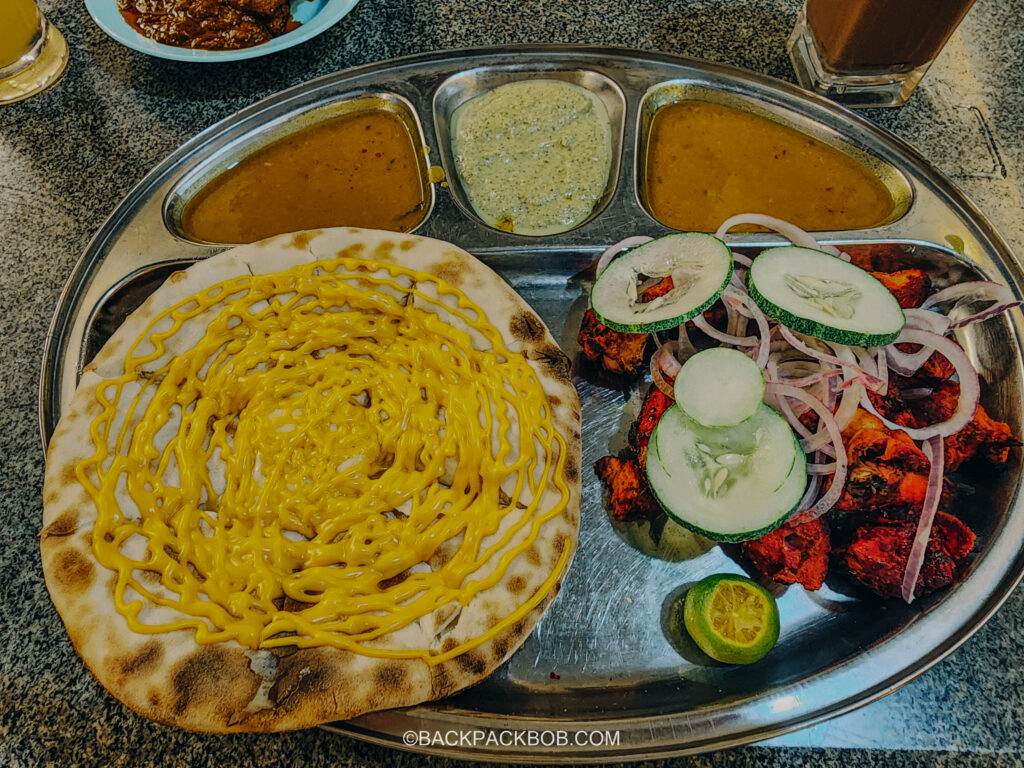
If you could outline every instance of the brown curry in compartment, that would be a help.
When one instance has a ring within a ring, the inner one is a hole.
[[[354,226],[405,232],[417,226],[427,214],[429,193],[418,150],[408,127],[400,116],[386,109],[368,109],[325,120],[290,134],[252,153],[205,185],[186,205],[181,215],[181,231],[186,237],[207,242],[240,244],[287,232],[335,226]]]
[[[292,18],[290,12],[290,0],[118,0],[119,10],[127,22],[143,35],[160,43],[179,47],[210,50],[228,50],[251,47],[266,42],[299,26]]]
[[[642,197],[652,216],[664,225],[680,230],[713,231],[727,218],[738,213],[753,212],[779,217],[810,231],[842,230],[872,227],[890,219],[896,207],[892,194],[875,173],[853,157],[796,130],[745,111],[715,103],[694,100],[668,104],[654,113],[648,138]]]

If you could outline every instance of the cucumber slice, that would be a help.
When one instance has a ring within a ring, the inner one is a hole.
[[[690,419],[705,427],[733,427],[752,417],[759,411],[764,397],[765,383],[763,372],[752,359],[740,351],[729,348],[710,348],[690,357],[683,365],[674,383],[674,395],[677,404]]]
[[[684,526],[715,541],[735,542],[758,538],[780,526],[799,504],[807,484],[805,457],[792,430],[784,419],[767,405],[761,405],[756,415],[734,428],[704,428],[687,417],[679,407],[669,407],[657,425],[649,444],[646,469],[648,482],[657,500],[670,516]]]
[[[823,252],[801,247],[788,246],[765,250],[756,257],[748,273],[747,285],[750,295],[768,317],[796,331],[827,341],[854,346],[882,346],[892,343],[903,329],[905,318],[897,299],[885,286],[868,272],[848,262]]]
[[[732,273],[732,255],[725,243],[709,234],[687,232],[669,235],[646,243],[614,259],[598,276],[591,294],[591,304],[599,320],[614,330],[627,333],[649,333],[675,327],[710,307],[726,287]],[[649,302],[641,302],[639,283],[646,278],[660,279],[672,275],[674,287],[670,292]]]

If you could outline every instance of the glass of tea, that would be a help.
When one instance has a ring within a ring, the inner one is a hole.
[[[68,47],[62,34],[48,22],[33,0],[0,0],[0,105],[12,103],[30,97],[55,83],[63,73],[68,61]]]
[[[787,46],[799,84],[803,87],[851,107],[886,107],[904,104],[946,42],[973,4],[975,0],[806,0]]]

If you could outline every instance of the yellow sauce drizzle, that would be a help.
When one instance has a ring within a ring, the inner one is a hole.
[[[534,545],[544,524],[561,514],[569,501],[564,440],[554,427],[542,385],[522,354],[510,352],[482,310],[457,289],[435,276],[390,264],[342,256],[273,274],[240,277],[219,283],[159,314],[130,348],[121,377],[103,380],[94,390],[102,411],[90,425],[96,453],[75,468],[98,510],[92,542],[98,562],[117,573],[114,604],[134,632],[155,633],[192,628],[200,645],[233,640],[248,648],[332,646],[376,657],[419,658],[436,665],[490,639],[528,614],[554,589],[571,556],[572,541],[566,537],[559,559],[539,589],[496,625],[450,650],[390,647],[377,640],[451,604],[467,605],[480,593],[500,582],[510,563]]]

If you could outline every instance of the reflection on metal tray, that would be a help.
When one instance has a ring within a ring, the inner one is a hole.
[[[890,692],[955,649],[997,608],[1024,571],[1024,515],[1018,500],[1019,456],[1010,468],[958,510],[980,537],[967,577],[958,587],[908,605],[868,598],[848,584],[831,579],[819,593],[775,587],[784,624],[779,645],[764,660],[748,668],[697,665],[672,630],[675,602],[688,584],[712,572],[743,570],[732,550],[703,545],[666,520],[627,525],[611,520],[602,507],[600,486],[592,473],[585,473],[580,550],[561,593],[526,644],[494,676],[453,698],[407,709],[370,714],[329,729],[404,749],[403,732],[558,732],[524,751],[496,738],[415,748],[454,756],[540,762],[663,757],[763,739],[845,711]],[[570,356],[586,301],[586,269],[605,246],[628,235],[666,233],[642,208],[635,176],[651,92],[663,83],[743,104],[827,142],[868,154],[899,193],[902,216],[868,231],[822,233],[828,242],[894,243],[908,262],[926,269],[938,285],[976,275],[1007,282],[1020,295],[1024,276],[1009,250],[978,211],[911,149],[851,113],[780,83],[727,68],[661,55],[611,49],[533,47],[460,52],[411,58],[338,73],[273,96],[211,128],[176,151],[129,194],[90,244],[64,290],[48,336],[40,387],[40,429],[47,440],[85,365],[123,318],[175,269],[211,255],[218,248],[186,241],[167,229],[164,206],[203,169],[235,153],[254,136],[341,100],[367,93],[392,93],[413,109],[432,157],[450,160],[443,124],[456,98],[517,75],[586,79],[612,97],[621,90],[621,136],[606,205],[594,218],[572,232],[546,237],[521,238],[486,227],[466,211],[455,189],[436,188],[436,205],[417,233],[456,242],[492,266],[540,313]],[[986,382],[984,403],[1020,433],[1023,382],[1021,314],[975,326],[961,340]],[[643,385],[603,380],[580,365],[577,380],[583,406],[585,465],[622,446]],[[779,242],[769,235],[750,234],[739,239],[747,252]],[[577,741],[578,730],[612,734]]]

